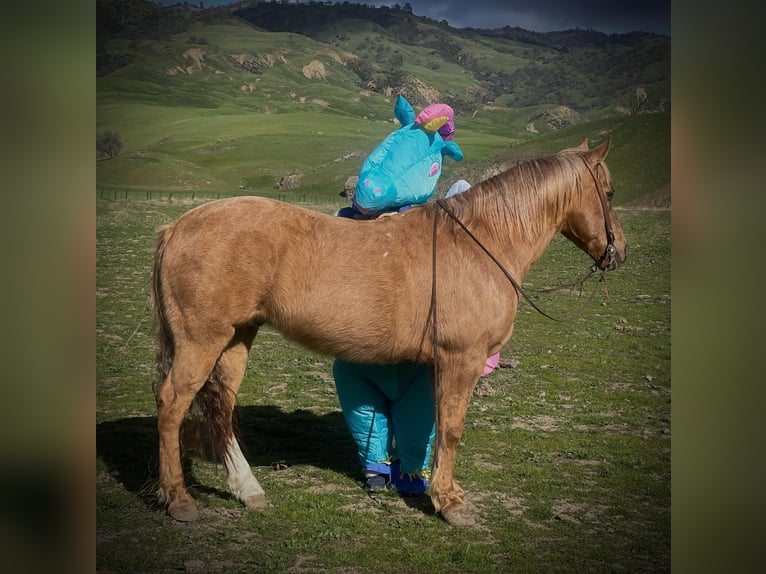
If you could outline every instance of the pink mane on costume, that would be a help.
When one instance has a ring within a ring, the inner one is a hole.
[[[432,132],[438,131],[445,141],[451,140],[455,132],[454,119],[454,111],[449,105],[442,103],[435,103],[429,105],[420,112],[417,116],[414,123],[421,126],[425,130]]]

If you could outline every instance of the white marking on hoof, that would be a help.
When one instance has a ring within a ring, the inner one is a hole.
[[[224,462],[228,477],[228,484],[231,492],[235,497],[249,508],[258,509],[266,508],[266,499],[264,491],[253,474],[249,464],[243,454],[236,439],[232,437],[229,447],[224,458]]]

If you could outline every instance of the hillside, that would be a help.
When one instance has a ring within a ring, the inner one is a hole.
[[[442,184],[463,173],[478,178],[498,165],[539,149],[566,147],[582,136],[596,140],[607,132],[649,130],[663,173],[658,188],[669,181],[670,38],[648,34],[610,35],[578,30],[540,34],[509,27],[491,31],[455,28],[396,8],[376,8],[348,3],[283,4],[251,1],[207,10],[181,4],[166,9],[142,0],[97,0],[97,131],[116,130],[125,145],[120,156],[96,163],[98,184],[160,189],[269,190],[287,177],[305,193],[339,191],[347,177],[356,173],[364,156],[393,129],[393,99],[401,92],[418,108],[433,101],[445,101],[456,109],[457,137],[467,159],[459,165],[447,160]],[[626,201],[656,190],[655,183],[638,183]],[[616,140],[612,155],[619,164],[620,149],[633,144]]]

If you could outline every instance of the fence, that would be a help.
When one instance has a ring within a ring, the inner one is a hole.
[[[108,200],[151,200],[172,202],[177,201],[205,201],[237,196],[254,196],[265,197],[290,203],[331,204],[343,204],[348,202],[338,194],[295,192],[265,192],[236,190],[238,191],[217,191],[197,190],[193,191],[177,190],[148,190],[106,187],[97,187],[97,197]]]

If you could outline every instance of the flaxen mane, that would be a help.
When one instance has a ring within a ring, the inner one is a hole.
[[[526,240],[539,235],[543,226],[561,217],[563,209],[583,193],[583,177],[590,178],[587,173],[583,174],[581,156],[570,153],[561,153],[548,157],[524,161],[505,171],[475,185],[465,192],[451,198],[451,206],[457,216],[468,225],[472,219],[485,221],[495,233],[501,233],[503,229],[514,228]]]

